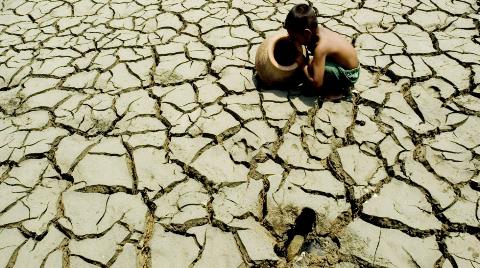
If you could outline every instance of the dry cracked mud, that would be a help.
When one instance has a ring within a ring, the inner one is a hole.
[[[298,1],[248,0],[211,1],[203,0],[0,0],[0,267],[419,267],[480,267],[480,27],[479,2],[474,0],[313,0],[321,25],[348,37],[358,50],[361,63],[361,77],[351,99],[328,103],[294,89],[279,90],[259,88],[254,77],[254,60],[256,49],[265,37],[280,29],[287,12]],[[305,237],[298,256],[287,263],[287,247],[299,232]],[[297,219],[304,207],[314,210],[315,224],[309,223]]]

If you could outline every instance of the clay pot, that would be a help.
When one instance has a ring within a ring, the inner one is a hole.
[[[264,40],[257,50],[255,64],[256,71],[259,77],[265,85],[279,84],[288,81],[295,73],[299,66],[296,62],[296,59],[303,56],[295,47],[293,43],[289,41],[287,31],[281,31]]]

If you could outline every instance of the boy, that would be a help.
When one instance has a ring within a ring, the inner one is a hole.
[[[288,32],[290,38],[301,52],[301,45],[305,45],[307,49],[307,61],[309,52],[313,54],[313,58],[309,63],[303,62],[299,62],[299,66],[303,67],[303,72],[306,78],[314,89],[318,90],[320,94],[327,96],[330,99],[338,99],[342,97],[342,92],[351,86],[358,80],[360,69],[359,63],[355,49],[344,37],[323,27],[319,27],[317,22],[316,13],[312,7],[306,4],[299,4],[294,6],[288,14],[285,21],[284,27]],[[342,88],[341,92],[332,90],[336,88]]]

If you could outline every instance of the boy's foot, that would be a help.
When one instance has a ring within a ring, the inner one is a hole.
[[[343,94],[337,94],[333,95],[326,95],[325,98],[326,101],[331,101],[333,102],[338,101],[344,98],[346,96]]]

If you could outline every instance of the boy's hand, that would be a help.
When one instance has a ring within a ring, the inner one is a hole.
[[[306,64],[307,66],[307,61],[306,57],[302,54],[298,55],[296,59],[296,64],[297,62],[298,66],[303,68]]]
[[[305,75],[305,76],[312,84],[314,81],[312,76],[313,72],[313,66],[312,66],[308,64],[307,63],[304,67],[303,65],[303,71]]]
[[[302,45],[298,44],[299,43],[294,42],[295,47],[297,51],[297,56],[295,60],[297,64],[301,67],[303,67],[308,62],[306,57],[303,53]]]

